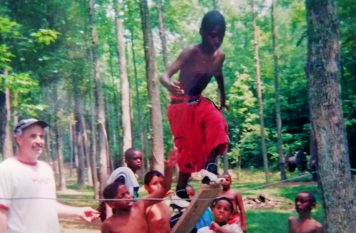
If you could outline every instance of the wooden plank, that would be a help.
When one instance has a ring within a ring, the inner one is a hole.
[[[210,206],[214,199],[220,193],[221,189],[221,184],[213,184],[207,185],[202,183],[196,195],[192,200],[190,204],[186,209],[170,233],[190,233],[194,227],[196,223],[200,218],[205,210]]]

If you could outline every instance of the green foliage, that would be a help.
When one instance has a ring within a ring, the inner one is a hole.
[[[5,17],[0,17],[0,37],[2,40],[16,36],[19,36],[19,33],[17,29],[18,25],[15,21],[11,21],[9,18]]]
[[[0,68],[2,69],[7,68],[5,69],[9,70],[12,68],[8,65],[11,61],[11,57],[12,59],[14,56],[9,50],[9,48],[4,44],[0,44]]]
[[[5,82],[11,88],[13,105],[17,107],[17,114],[36,114],[49,119],[54,115],[54,103],[59,104],[63,112],[63,118],[70,119],[73,113],[73,100],[75,96],[81,98],[87,125],[91,120],[91,113],[95,99],[93,81],[92,44],[88,18],[88,6],[86,1],[73,1],[65,0],[41,1],[31,4],[24,0],[5,1],[1,7],[0,28],[0,69],[6,68],[10,73]],[[225,79],[225,88],[230,112],[224,112],[229,126],[230,143],[228,152],[230,165],[235,166],[240,162],[242,167],[251,168],[259,168],[262,164],[260,145],[260,137],[252,37],[251,0],[240,1],[217,1],[217,7],[225,16],[227,27],[225,38],[221,48],[225,53],[226,57],[223,70]],[[275,27],[277,31],[276,45],[278,54],[283,147],[285,155],[301,149],[308,151],[310,127],[309,123],[308,86],[304,70],[306,59],[306,29],[305,2],[301,0],[282,0],[276,2],[275,15]],[[127,0],[120,6],[121,16],[124,21],[127,65],[130,85],[134,142],[134,146],[142,148],[140,135],[143,131],[145,143],[151,139],[149,106],[145,73],[145,63],[142,45],[143,41],[138,2],[134,0]],[[109,143],[111,152],[114,157],[119,157],[121,153],[120,101],[119,84],[119,72],[116,48],[116,36],[112,2],[106,0],[96,1],[95,8],[96,24],[99,41],[99,57],[104,91]],[[350,0],[341,0],[339,6],[341,37],[342,95],[345,120],[347,127],[351,154],[355,153],[356,137],[356,81],[355,4]],[[183,48],[200,42],[199,28],[203,14],[214,7],[213,1],[181,1],[165,0],[163,4],[169,63],[173,62]],[[265,129],[269,161],[272,168],[278,168],[275,107],[274,72],[272,50],[270,7],[259,0],[257,20],[259,35],[261,75],[263,90],[265,117]],[[155,0],[148,4],[158,67],[158,76],[164,72],[162,60]],[[162,89],[161,99],[162,105],[165,149],[172,147],[172,138],[164,113],[167,101],[167,91]],[[213,79],[204,93],[218,104],[217,85]],[[65,146],[65,157],[69,155],[70,139],[68,129],[64,129],[64,136],[68,141]],[[54,101],[52,93],[55,88],[58,92],[58,100]],[[1,86],[3,90],[5,77],[2,76]],[[148,152],[151,145],[145,145]],[[141,116],[141,128],[138,120]]]
[[[47,46],[55,42],[59,34],[58,32],[53,30],[47,29],[41,29],[35,33],[29,34],[36,40],[34,41],[40,44],[47,45]]]

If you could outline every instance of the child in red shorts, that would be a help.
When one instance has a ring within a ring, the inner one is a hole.
[[[179,175],[176,190],[178,197],[188,199],[186,188],[191,173],[197,171],[202,170],[203,183],[210,183],[218,178],[216,161],[218,156],[227,152],[228,136],[227,124],[221,111],[223,108],[227,108],[225,101],[224,81],[222,69],[225,56],[219,48],[222,43],[225,33],[225,20],[223,16],[220,12],[213,10],[204,15],[200,30],[202,40],[200,44],[194,45],[184,49],[173,64],[169,66],[161,78],[161,82],[169,91],[171,95],[171,102],[167,111],[167,115],[174,140],[174,144],[178,151],[177,159],[179,167]],[[220,92],[220,108],[218,108],[209,100],[203,97],[202,93],[210,81],[213,75],[218,83],[218,88]],[[179,80],[174,82],[170,78],[179,71]],[[181,207],[186,207],[189,203],[185,202]]]

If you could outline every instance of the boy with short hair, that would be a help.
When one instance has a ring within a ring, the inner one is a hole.
[[[101,232],[104,233],[123,233],[121,232],[130,233],[148,233],[149,231],[148,223],[146,217],[146,212],[148,207],[161,201],[161,200],[170,188],[172,180],[172,171],[175,164],[175,152],[170,152],[170,156],[165,162],[165,176],[159,188],[144,198],[135,201],[125,185],[119,182],[115,182],[107,186],[104,190],[103,195],[108,205],[115,210],[114,215],[104,221],[101,227]]]
[[[171,210],[167,204],[163,200],[147,208],[146,213],[146,217],[148,222],[149,232],[152,233],[170,233],[170,222]],[[161,188],[164,177],[163,177],[162,173],[156,170],[146,172],[144,179],[144,187],[149,194],[151,194]]]
[[[139,184],[137,180],[138,176],[136,172],[141,169],[142,165],[143,153],[139,150],[133,147],[131,147],[125,151],[124,156],[127,167],[123,166],[117,168],[112,172],[110,176],[107,180],[107,185],[116,182],[120,182],[126,185],[130,193],[134,198],[138,198]],[[104,202],[100,202],[98,209],[100,213],[100,219],[103,221],[113,215],[112,209]]]
[[[311,211],[316,205],[316,201],[315,197],[312,193],[308,192],[301,192],[299,193],[298,193],[295,199],[295,208],[298,214],[298,217],[292,216],[288,218],[289,232],[290,233],[324,233],[324,230],[322,225],[314,219],[311,216]]]
[[[223,184],[223,189],[220,193],[219,196],[223,196],[228,198],[232,201],[234,209],[233,213],[231,216],[231,221],[234,222],[240,226],[244,233],[248,232],[247,231],[246,224],[246,215],[242,196],[240,192],[231,188],[232,180],[231,176],[230,174],[226,174],[224,175],[225,181]]]
[[[219,48],[222,43],[225,33],[226,26],[224,17],[220,12],[213,10],[204,15],[200,29],[200,33],[202,40],[200,44],[193,45],[183,50],[176,60],[168,68],[162,76],[160,80],[163,85],[167,88],[171,95],[171,101],[167,111],[167,115],[173,137],[174,137],[174,144],[178,152],[177,160],[179,167],[179,172],[176,190],[178,197],[184,199],[188,199],[186,188],[191,173],[197,171],[201,170],[203,178],[202,183],[209,183],[217,180],[217,156],[227,152],[228,140],[227,124],[220,110],[227,107],[225,101],[224,81],[222,69],[225,56]],[[203,97],[202,93],[214,75],[218,84],[218,88],[220,92],[220,108],[218,108],[209,100]],[[179,81],[172,81],[171,77],[179,71]],[[185,207],[190,204],[186,202],[180,207]]]
[[[214,200],[214,201],[211,206],[212,212],[214,217],[214,221],[208,226],[198,229],[198,233],[242,233],[242,231],[239,225],[233,222],[229,221],[230,218],[233,213],[233,204],[229,198],[225,197],[219,197]]]
[[[132,147],[128,149],[127,149],[124,154],[125,162],[127,165],[127,167],[122,166],[115,169],[111,174],[107,181],[107,184],[113,183],[118,181],[125,184],[129,189],[130,193],[136,198],[138,197],[139,184],[137,180],[138,176],[136,172],[141,169],[142,165],[143,153],[139,150],[133,147]]]

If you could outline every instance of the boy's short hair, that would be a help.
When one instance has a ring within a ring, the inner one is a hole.
[[[164,175],[160,172],[156,170],[152,170],[152,171],[147,172],[144,177],[144,183],[145,185],[149,185],[149,184],[154,176],[161,177]]]
[[[220,197],[214,198],[216,199],[212,202],[211,207],[215,207],[218,202],[222,200],[224,200],[228,202],[230,206],[230,210],[232,214],[234,211],[233,204],[231,200],[231,199],[228,198],[224,196],[222,196]]]
[[[316,198],[314,194],[308,191],[304,191],[297,194],[304,193],[308,194],[309,198],[309,201],[312,203],[316,203]]]
[[[224,33],[226,29],[226,24],[224,16],[218,11],[214,10],[212,10],[205,14],[202,20],[201,26],[201,30],[204,31],[210,31],[214,29],[215,27],[219,27]]]
[[[118,187],[121,185],[125,185],[124,183],[118,182],[114,182],[106,186],[103,192],[103,195],[104,199],[114,199],[117,194],[118,190]]]
[[[136,148],[132,147],[130,148],[128,148],[124,153],[124,155],[125,159],[129,158],[134,152],[138,151]]]

